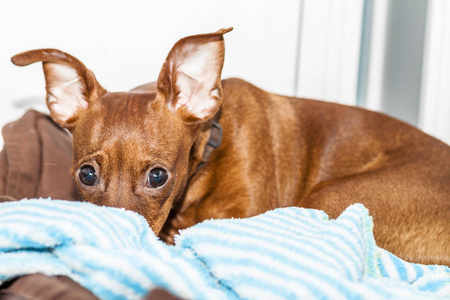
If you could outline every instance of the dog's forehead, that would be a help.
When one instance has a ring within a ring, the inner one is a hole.
[[[169,157],[177,155],[183,145],[186,135],[186,127],[183,122],[164,105],[155,101],[155,95],[148,93],[108,93],[93,105],[88,112],[82,119],[74,135],[74,143],[81,139],[86,146],[77,156],[82,157],[102,150],[115,153],[120,156],[127,155],[134,159],[142,160],[145,155],[153,155]],[[129,155],[134,152],[137,155]]]
[[[119,116],[138,121],[141,117],[145,117],[145,113],[151,113],[150,108],[155,107],[155,105],[150,105],[155,101],[156,97],[155,93],[147,93],[125,92],[118,92],[114,93],[107,93],[94,103],[93,109],[103,110],[103,116],[108,119],[107,115],[114,115]]]

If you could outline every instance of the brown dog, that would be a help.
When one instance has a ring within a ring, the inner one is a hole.
[[[102,88],[91,71],[75,58],[58,50],[48,49],[35,50],[19,54],[12,58],[14,64],[22,66],[42,60],[45,75],[48,107],[55,122],[71,131],[74,143],[72,172],[77,185],[85,200],[96,204],[127,208],[138,212],[146,218],[153,230],[169,243],[177,231],[209,218],[246,217],[253,216],[278,207],[299,206],[324,210],[332,217],[337,217],[348,205],[358,202],[365,205],[373,216],[375,235],[378,245],[408,260],[417,262],[450,264],[450,147],[410,126],[383,115],[358,108],[316,101],[273,95],[237,78],[221,81],[224,52],[223,35],[231,28],[213,33],[187,37],[176,43],[166,59],[156,83],[141,86],[129,92],[111,93]]]

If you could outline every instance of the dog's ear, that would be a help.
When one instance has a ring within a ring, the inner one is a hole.
[[[46,101],[52,119],[62,127],[72,130],[76,121],[84,110],[86,109],[89,103],[99,97],[106,92],[97,81],[93,73],[89,70],[79,60],[72,56],[59,50],[53,49],[40,49],[29,51],[15,55],[11,59],[14,64],[20,66],[25,66],[39,61],[43,61],[43,68],[45,77],[47,94]]]
[[[160,73],[157,83],[157,96],[163,98],[168,107],[188,122],[203,121],[210,119],[219,109],[222,99],[221,75],[224,59],[224,42],[223,35],[233,29],[231,28],[220,30],[214,33],[191,36],[182,39],[175,44],[168,55]]]

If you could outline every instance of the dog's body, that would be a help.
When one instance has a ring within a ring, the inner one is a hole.
[[[176,231],[210,218],[248,217],[279,207],[298,206],[323,210],[335,218],[351,203],[363,203],[374,217],[377,244],[405,259],[418,262],[450,264],[450,147],[410,126],[383,115],[357,108],[311,100],[292,98],[271,94],[239,79],[220,80],[223,61],[223,35],[227,29],[216,33],[189,37],[178,42],[170,52],[156,83],[141,86],[127,93],[109,93],[100,86],[91,72],[72,56],[56,50],[36,50],[16,55],[12,61],[20,66],[43,60],[48,94],[47,101],[53,120],[73,132],[74,144],[73,174],[83,198],[94,203],[127,208],[142,213],[156,233],[170,243]],[[210,153],[209,145],[213,120],[223,128],[222,144]]]
[[[450,262],[450,150],[448,146],[408,125],[383,115],[357,108],[311,100],[284,97],[268,93],[237,78],[222,81],[224,96],[219,122],[223,129],[223,141],[221,146],[213,152],[207,164],[191,179],[181,202],[185,207],[170,217],[162,233],[172,237],[178,229],[185,228],[208,218],[245,217],[256,215],[277,207],[298,206],[324,210],[334,219],[351,203],[363,203],[374,217],[374,231],[378,245],[408,259],[423,262]]]

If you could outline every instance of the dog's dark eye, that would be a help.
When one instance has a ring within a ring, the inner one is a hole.
[[[94,167],[93,167],[89,165],[84,165],[86,166],[82,166],[79,173],[79,178],[82,183],[86,185],[92,186],[93,185],[97,182],[97,175]]]
[[[164,185],[168,178],[168,175],[166,171],[160,168],[155,168],[150,171],[148,181],[150,186],[156,188],[161,186]]]

